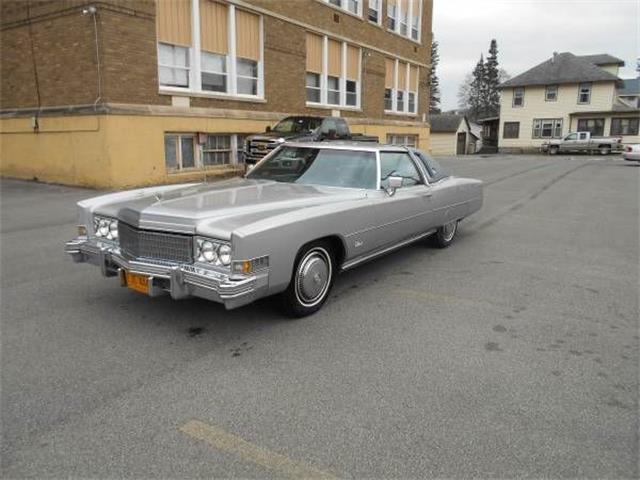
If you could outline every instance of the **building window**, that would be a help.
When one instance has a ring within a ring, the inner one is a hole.
[[[519,139],[519,132],[520,122],[505,122],[503,129],[503,138],[508,139]]]
[[[159,85],[177,87],[189,87],[189,48],[161,43],[158,45]]]
[[[418,107],[418,67],[393,59],[385,58],[385,77],[384,108],[387,113],[403,113],[416,114]]]
[[[354,14],[359,16],[361,14],[360,7],[362,0],[325,0],[325,2],[347,11]]]
[[[515,107],[523,107],[524,105],[524,87],[517,87],[513,89],[513,99],[512,106]]]
[[[306,74],[306,96],[307,102],[320,103],[321,101],[321,83],[320,74],[308,72]]]
[[[416,41],[420,40],[422,0],[387,0],[387,29],[397,34]]]
[[[382,0],[368,0],[368,20],[377,24],[380,24],[381,20],[381,14],[380,9]]]
[[[244,160],[244,147],[245,135],[225,134],[190,133],[186,134],[178,133],[167,133],[164,138],[165,152],[165,164],[169,172],[178,172],[186,170],[201,170],[220,166],[242,164]]]
[[[195,148],[194,143],[195,136],[191,134],[186,135],[174,134],[165,135],[165,162],[168,170],[177,171],[187,169],[191,169],[195,167]]]
[[[604,125],[605,121],[604,118],[593,118],[589,119],[578,119],[577,130],[580,132],[590,132],[592,136],[604,136]]]
[[[589,83],[584,83],[579,85],[578,102],[578,104],[588,104],[590,103],[591,91],[591,84]]]
[[[549,102],[553,102],[557,101],[558,95],[558,86],[556,85],[548,85],[550,86],[546,86],[545,93],[545,101]]]
[[[307,103],[311,106],[318,105],[360,108],[360,77],[361,49],[355,46],[311,33],[307,33],[306,40],[306,95]]]
[[[394,145],[410,147],[416,148],[417,146],[418,135],[414,135],[406,134],[407,135],[399,134],[387,134],[387,144]]]
[[[201,59],[202,79],[202,90],[221,92],[227,92],[227,81],[226,56],[211,53],[203,51]]]
[[[562,138],[562,133],[563,119],[533,119],[533,139],[558,138]]]
[[[340,105],[340,80],[338,77],[328,76],[327,79],[327,100],[328,104],[333,105]]]
[[[159,83],[166,90],[182,90],[232,96],[263,98],[263,86],[262,17],[231,5],[207,0],[174,0],[156,2],[157,8],[156,16],[157,26]],[[193,17],[198,12],[198,18]]]
[[[640,118],[612,118],[611,123],[611,135],[638,135],[639,131]]]

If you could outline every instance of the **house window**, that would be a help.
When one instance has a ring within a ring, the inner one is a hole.
[[[562,137],[562,131],[563,119],[533,119],[533,139],[558,138]]]
[[[590,102],[591,93],[591,89],[592,85],[589,83],[584,83],[579,85],[578,102],[578,104],[589,104]]]
[[[319,35],[307,33],[306,40],[306,95],[307,103],[312,106],[319,105],[360,108],[360,62],[361,52],[360,48]]]
[[[611,135],[638,135],[639,131],[640,118],[612,118],[611,123]]]
[[[202,79],[202,90],[221,92],[227,92],[227,84],[226,56],[211,53],[203,51],[201,59]]]
[[[325,2],[350,12],[356,15],[360,15],[360,10],[361,0],[325,0]]]
[[[398,9],[396,4],[397,0],[387,0],[387,27],[389,30],[396,31],[397,27],[397,11]]]
[[[604,125],[605,121],[604,118],[593,118],[589,119],[578,119],[577,130],[580,132],[590,132],[592,136],[604,136]]]
[[[231,5],[207,0],[175,0],[156,2],[157,9],[156,14],[158,49],[158,66],[159,84],[164,90],[212,93],[229,96],[263,97],[263,86],[262,17]]]
[[[165,163],[168,170],[177,171],[194,168],[196,164],[195,157],[195,136],[191,134],[184,135],[180,134],[169,134],[165,136]]]
[[[164,138],[165,152],[165,164],[169,172],[178,172],[186,170],[201,170],[220,166],[240,164],[244,162],[244,146],[245,136],[235,134],[177,133],[167,133]]]
[[[515,107],[523,107],[524,105],[524,87],[517,87],[513,89],[513,99],[512,106]]]
[[[333,105],[340,105],[340,80],[338,77],[328,76],[327,79],[327,100],[328,104]]]
[[[417,144],[418,136],[414,135],[406,134],[407,135],[399,134],[387,134],[387,144],[394,145],[410,147],[416,148]]]
[[[387,58],[385,61],[385,77],[384,108],[387,113],[401,113],[405,112],[411,114],[417,113],[418,105],[418,67],[393,59]]]
[[[189,49],[181,46],[159,43],[158,47],[159,85],[175,87],[189,87]]]
[[[368,20],[377,24],[380,24],[381,18],[381,14],[380,9],[382,0],[368,0]]]
[[[545,101],[549,102],[553,102],[557,101],[558,95],[558,86],[556,85],[548,85],[550,86],[546,86],[545,93]]]
[[[420,40],[422,0],[387,0],[387,20],[386,25],[388,30],[392,31],[397,34],[416,41]]]
[[[508,139],[515,139],[519,138],[519,132],[520,122],[505,122],[503,130],[503,138]]]
[[[393,90],[389,88],[385,88],[384,95],[384,109],[390,112],[393,108],[392,91]]]
[[[307,102],[320,103],[321,101],[321,83],[320,74],[315,73],[307,72],[306,77],[306,96]]]

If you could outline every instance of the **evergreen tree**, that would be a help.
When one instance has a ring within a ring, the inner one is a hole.
[[[489,53],[484,67],[485,81],[482,114],[484,116],[493,116],[498,114],[499,109],[500,95],[498,87],[500,83],[500,72],[497,55],[498,55],[497,41],[492,38],[490,45]]]
[[[470,117],[474,120],[482,116],[485,104],[486,84],[486,79],[485,64],[483,55],[482,54],[472,73],[473,80],[472,80],[468,98],[469,112]]]
[[[440,113],[440,99],[439,80],[437,74],[437,66],[439,62],[438,43],[437,41],[432,41],[431,54],[430,87],[429,110],[430,113]]]

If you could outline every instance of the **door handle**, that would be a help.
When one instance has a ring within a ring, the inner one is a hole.
[[[426,192],[424,195],[425,198],[429,198],[433,196],[433,193],[431,192]]]

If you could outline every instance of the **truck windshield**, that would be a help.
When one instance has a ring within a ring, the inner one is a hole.
[[[272,130],[273,131],[281,133],[302,133],[314,130],[319,127],[321,123],[321,119],[317,118],[303,117],[288,117],[279,122]]]
[[[301,147],[284,147],[253,169],[246,177],[252,179],[261,179],[292,183],[331,186],[349,188],[375,189],[377,181],[377,165],[375,153],[371,152]]]

